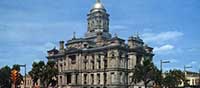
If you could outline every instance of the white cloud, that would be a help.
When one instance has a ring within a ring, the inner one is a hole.
[[[158,43],[165,42],[170,40],[174,40],[184,35],[184,33],[176,31],[169,31],[167,32],[162,32],[157,34],[153,33],[145,33],[142,35],[144,40],[144,41],[149,42],[154,42]]]
[[[196,61],[192,61],[191,64],[197,64],[197,62]]]
[[[54,48],[55,47],[59,48],[56,46],[57,45],[51,42],[48,42],[43,45],[39,46],[37,46],[35,47],[37,51],[38,49],[39,52],[43,52],[44,54],[48,53],[45,51],[47,51]]]
[[[39,59],[34,59],[33,62],[38,62],[42,60]]]
[[[169,59],[170,63],[175,63],[180,62],[176,59]]]
[[[192,66],[197,64],[197,61],[191,61],[188,65],[188,66]]]
[[[174,47],[173,45],[166,44],[168,45],[164,45],[160,47],[156,47],[154,48],[154,52],[160,53],[163,52],[169,51],[175,48]]]
[[[119,25],[111,25],[110,28],[114,30],[117,29],[115,30],[120,29],[127,29],[127,26]]]
[[[110,28],[111,33],[123,33],[121,32],[126,33],[127,32],[129,28],[127,26],[121,25],[111,25]]]

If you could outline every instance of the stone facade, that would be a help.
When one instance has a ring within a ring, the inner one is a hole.
[[[131,78],[133,74],[132,71],[136,64],[141,64],[141,61],[145,59],[152,59],[153,55],[152,52],[153,48],[147,46],[139,36],[132,36],[128,38],[128,43],[125,43],[125,40],[120,38],[116,35],[113,38],[109,32],[109,15],[100,0],[97,0],[95,4],[88,15],[88,29],[86,34],[84,38],[76,38],[75,34],[71,40],[69,40],[65,43],[64,41],[60,41],[60,45],[59,49],[54,48],[54,49],[48,51],[48,57],[47,55],[48,60],[55,61],[59,70],[58,81],[58,86],[61,88],[127,88],[132,86],[132,82]]]
[[[21,85],[20,84],[20,88],[33,88],[33,86],[40,86],[40,80],[38,80],[36,84],[33,85],[33,81],[30,75],[26,75],[26,80],[25,81],[25,77],[24,75],[23,80],[24,80]],[[25,87],[25,82],[23,82],[26,81],[26,86]]]

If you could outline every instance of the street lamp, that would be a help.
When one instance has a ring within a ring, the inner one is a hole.
[[[187,74],[186,69],[192,68],[192,66],[186,66],[184,65],[184,75],[185,75],[185,78],[186,78],[186,74]],[[186,81],[184,81],[184,87],[185,87]],[[187,80],[187,79],[186,79]]]
[[[184,72],[186,72],[186,69],[192,68],[192,66],[185,66],[184,64]]]
[[[162,74],[162,65],[166,63],[170,63],[170,61],[166,61],[160,60],[160,69]]]
[[[25,69],[25,71],[24,76],[25,77],[24,81],[25,79],[24,84],[24,88],[26,87],[26,64],[22,65],[18,65],[21,67],[24,67]]]
[[[166,61],[160,60],[160,67],[161,75],[163,76],[162,72],[162,68],[163,64],[168,63],[170,63],[170,61]],[[161,81],[162,81],[162,80],[161,79]],[[162,88],[162,85],[161,86]]]

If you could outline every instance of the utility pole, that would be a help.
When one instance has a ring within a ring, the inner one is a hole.
[[[161,76],[163,76],[162,72],[163,68],[162,67],[164,63],[170,63],[170,61],[166,61],[160,60],[160,66]],[[161,79],[161,81],[162,81],[162,80]],[[162,85],[161,86],[162,88]]]
[[[24,88],[26,87],[26,64],[22,65],[18,65],[21,67],[24,67],[25,68],[24,73]]]
[[[192,66],[185,66],[184,64],[184,75],[186,79],[184,82],[184,88],[185,88],[185,85],[187,80],[186,76],[187,74],[186,69],[192,68]]]
[[[164,63],[170,63],[170,61],[166,61],[160,60],[160,69],[162,74],[162,69],[163,71],[162,67]]]

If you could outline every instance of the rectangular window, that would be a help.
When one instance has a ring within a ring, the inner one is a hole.
[[[100,83],[100,74],[97,74],[97,81],[99,85]]]
[[[87,74],[84,74],[84,84],[87,84]]]
[[[107,75],[108,74],[104,73],[104,84],[108,83],[107,82]]]
[[[75,82],[77,85],[78,81],[78,74],[76,74],[75,77]]]
[[[94,84],[94,74],[91,74],[91,84]]]
[[[107,60],[104,60],[104,67],[106,70],[107,66]]]
[[[72,55],[68,57],[71,59],[71,64],[76,64],[76,56],[74,55]]]
[[[113,83],[115,81],[114,72],[112,72],[111,75],[111,83]]]
[[[67,84],[70,84],[71,82],[71,74],[67,74]]]
[[[87,56],[85,56],[84,63],[84,69],[87,69]]]
[[[62,79],[63,81],[62,76],[60,76],[60,84],[62,85],[63,84],[62,81]]]
[[[87,62],[84,62],[84,69],[87,69]]]
[[[98,68],[101,69],[101,61],[99,59],[98,64]]]
[[[91,61],[92,65],[92,69],[93,71],[95,67],[94,62],[95,61]]]
[[[141,64],[142,56],[141,55],[137,55],[136,60],[136,64]]]

